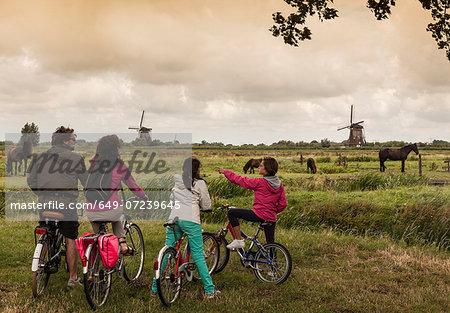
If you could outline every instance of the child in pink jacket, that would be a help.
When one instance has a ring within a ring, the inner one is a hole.
[[[264,229],[267,243],[274,242],[275,226],[277,219],[277,213],[281,212],[287,206],[287,202],[283,185],[277,176],[275,176],[278,170],[278,163],[274,158],[266,157],[261,163],[259,167],[259,174],[264,177],[258,178],[254,178],[242,177],[229,170],[225,170],[218,167],[219,173],[224,174],[227,179],[233,183],[248,189],[254,190],[254,197],[253,210],[235,208],[228,211],[228,217],[237,238],[226,247],[230,249],[235,249],[244,248],[245,244],[241,236],[239,221],[236,219],[239,218],[254,222],[261,222],[265,221],[272,222],[272,226],[265,226]]]

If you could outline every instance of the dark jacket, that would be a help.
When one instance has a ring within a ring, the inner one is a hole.
[[[54,146],[47,151],[34,156],[30,168],[30,172],[27,179],[28,185],[39,197],[39,201],[55,200],[54,198],[61,198],[76,199],[79,193],[78,188],[78,180],[84,187],[87,177],[87,173],[83,157],[65,146]]]

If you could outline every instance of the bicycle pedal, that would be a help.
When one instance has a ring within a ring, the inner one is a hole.
[[[57,273],[59,269],[59,267],[57,266],[46,266],[44,269],[44,273],[51,274]]]

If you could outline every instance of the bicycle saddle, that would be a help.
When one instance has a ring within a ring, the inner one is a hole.
[[[170,222],[168,222],[163,225],[165,227],[169,226],[170,227],[174,227],[176,224],[178,220],[178,217],[176,217]]]
[[[265,222],[261,222],[260,225],[260,226],[264,227],[268,227],[273,226],[274,222],[264,221]]]
[[[42,213],[42,217],[55,219],[56,220],[62,220],[64,219],[64,215],[62,213],[53,211],[43,211]]]

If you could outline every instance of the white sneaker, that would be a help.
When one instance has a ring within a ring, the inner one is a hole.
[[[205,295],[206,299],[212,299],[217,297],[221,295],[221,291],[217,290],[216,289],[213,293],[207,294]]]
[[[67,284],[67,286],[71,288],[79,285],[83,285],[80,279],[80,278],[75,279],[77,280],[71,280],[70,278]]]
[[[229,244],[227,246],[228,249],[238,249],[243,248],[245,247],[245,243],[243,239],[242,240],[238,240],[236,239],[234,240]]]

